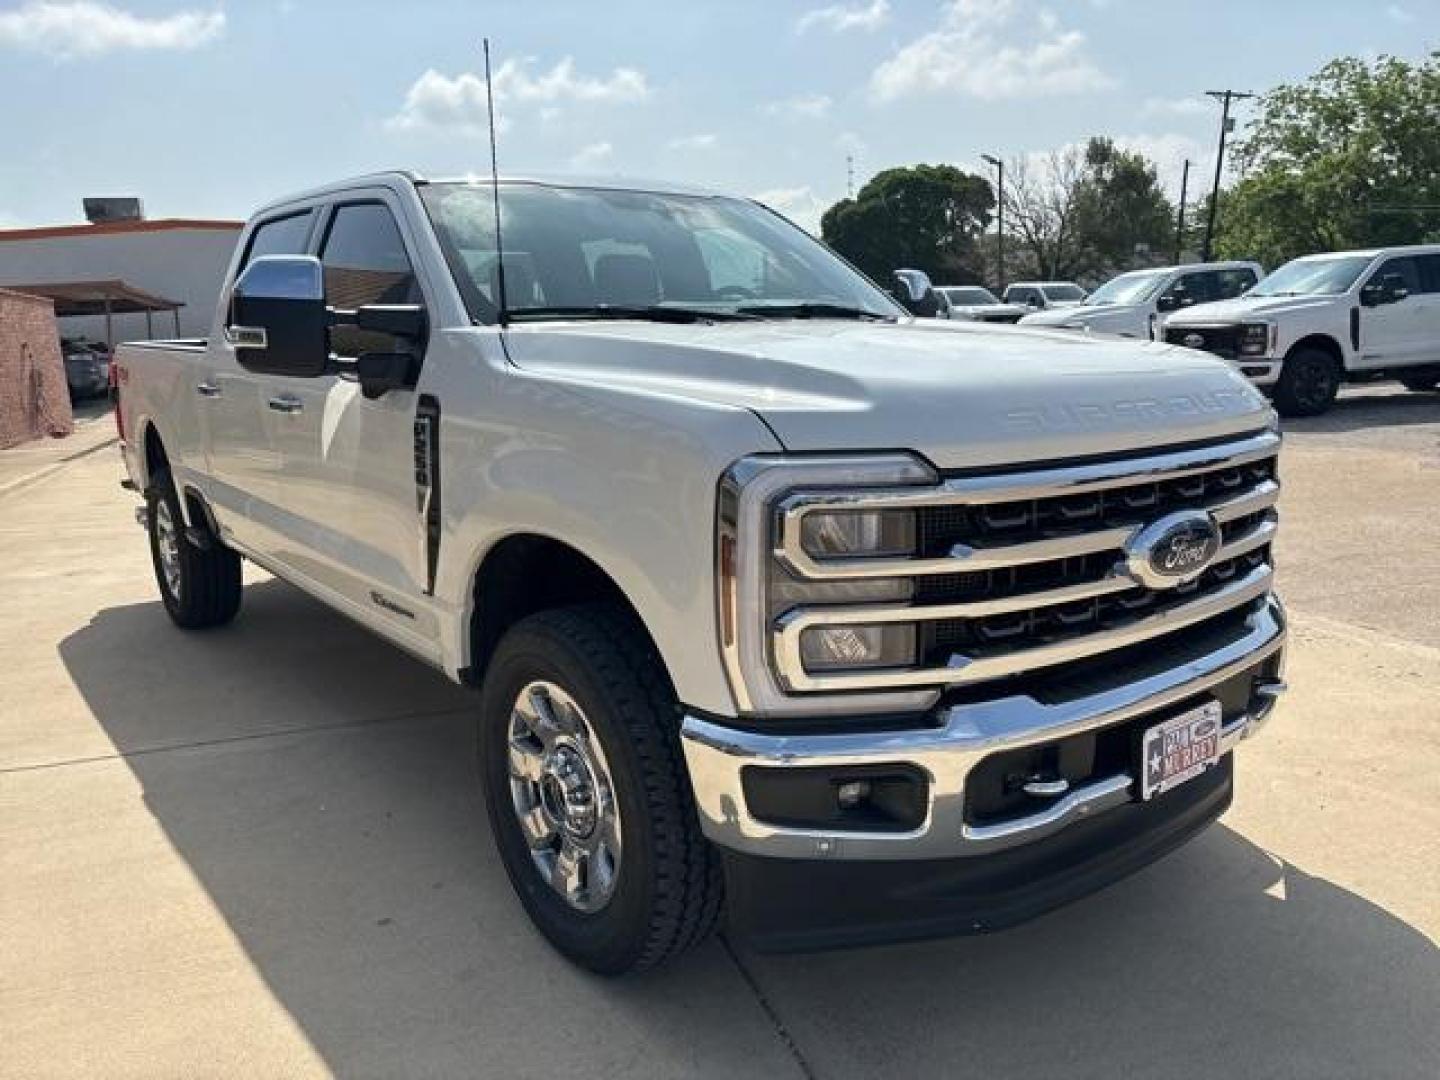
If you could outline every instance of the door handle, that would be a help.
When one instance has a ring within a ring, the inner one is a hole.
[[[215,398],[220,397],[222,392],[220,387],[215,384],[207,382],[203,382],[195,386],[196,393],[202,397],[207,398]]]
[[[303,409],[303,401],[299,398],[292,395],[282,395],[268,399],[268,407],[273,411],[288,414],[300,413]]]

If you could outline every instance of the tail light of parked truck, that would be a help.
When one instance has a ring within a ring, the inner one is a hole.
[[[126,440],[126,436],[120,400],[120,382],[124,371],[112,356],[108,372],[108,394],[119,438],[123,444]]]

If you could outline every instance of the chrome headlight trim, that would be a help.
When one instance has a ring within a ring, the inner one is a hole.
[[[756,455],[739,460],[721,478],[717,501],[716,540],[716,585],[721,654],[737,705],[742,714],[765,716],[805,715],[810,716],[921,711],[930,708],[940,696],[937,688],[869,693],[789,694],[780,681],[772,652],[767,592],[772,560],[788,561],[777,515],[787,497],[801,492],[821,494],[829,502],[869,490],[935,486],[940,480],[934,469],[918,456],[906,453],[811,456]]]

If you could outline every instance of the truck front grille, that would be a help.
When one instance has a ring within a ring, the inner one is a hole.
[[[1199,349],[1226,359],[1234,359],[1238,354],[1240,327],[1236,325],[1223,326],[1193,326],[1165,327],[1164,338],[1166,343]]]
[[[911,602],[802,607],[789,610],[776,621],[772,646],[782,674],[793,691],[972,684],[1088,659],[1100,664],[1111,651],[1195,628],[1261,600],[1273,585],[1270,547],[1276,528],[1279,435],[1267,432],[1224,443],[1132,458],[1007,473],[949,476],[938,490],[876,492],[859,501],[866,508],[913,508],[917,515],[918,551],[906,559],[791,560],[791,569],[813,579],[899,577],[914,579]],[[812,625],[915,623],[917,658],[913,667],[850,673],[811,673],[800,664],[799,636]],[[1185,510],[1206,513],[1217,525],[1221,544],[1200,575],[1183,583],[1149,587],[1126,568],[1127,547],[1142,529]],[[782,556],[794,555],[798,521],[782,514]],[[818,506],[807,500],[803,513]]]

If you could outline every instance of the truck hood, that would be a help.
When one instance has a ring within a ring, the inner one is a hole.
[[[1027,315],[1021,320],[1021,324],[1027,326],[1057,326],[1079,322],[1094,325],[1110,322],[1129,322],[1140,308],[1140,305],[1120,304],[1100,304],[1090,305],[1081,304],[1069,307],[1049,309]]]
[[[1238,322],[1246,320],[1287,314],[1332,306],[1342,299],[1336,296],[1277,297],[1244,297],[1196,305],[1173,313],[1167,319],[1167,326],[1203,325]]]
[[[513,364],[527,372],[576,384],[590,383],[749,409],[760,417],[789,451],[908,449],[920,452],[942,469],[1052,460],[1199,440],[1259,429],[1272,414],[1263,397],[1221,360],[1163,344],[1125,342],[1064,332],[925,320],[886,324],[831,319],[682,325],[623,322],[531,324],[508,328],[504,343]]]

